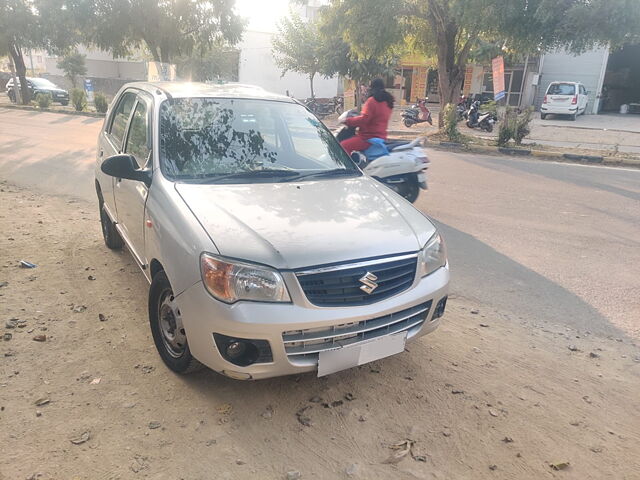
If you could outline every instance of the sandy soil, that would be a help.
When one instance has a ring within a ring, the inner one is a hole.
[[[5,480],[226,479],[547,479],[640,479],[640,352],[629,338],[598,337],[537,319],[512,318],[461,297],[451,298],[442,328],[414,343],[402,355],[318,380],[312,375],[243,383],[206,371],[182,378],[165,369],[154,349],[146,318],[147,283],[127,252],[113,253],[103,246],[95,205],[61,197],[43,196],[0,183],[0,322],[0,478]],[[411,450],[396,463],[385,461],[401,451],[389,447],[405,440],[413,441]],[[301,425],[296,414],[305,407],[310,426]],[[19,268],[22,259],[38,264],[36,269]],[[570,463],[556,471],[551,464]]]

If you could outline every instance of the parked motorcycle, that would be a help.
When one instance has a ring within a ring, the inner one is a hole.
[[[496,115],[491,112],[480,112],[480,101],[476,100],[471,105],[467,114],[467,120],[466,125],[470,128],[479,128],[484,131],[491,132],[493,131],[493,127],[497,120]]]
[[[416,103],[403,111],[401,115],[404,125],[408,128],[419,123],[427,122],[433,126],[433,122],[430,110],[427,108],[426,104],[428,97],[421,100],[416,98]]]
[[[472,103],[471,98],[463,95],[460,100],[456,107],[456,111],[458,119],[458,121],[467,120],[468,118],[468,111]]]
[[[387,141],[377,138],[369,140],[371,147],[364,152],[350,152],[353,160],[359,165],[363,172],[381,182],[412,203],[416,202],[421,189],[428,189],[426,172],[430,162],[422,146],[425,139],[421,136],[411,142],[407,141]],[[355,135],[357,128],[344,125],[334,132],[337,140],[342,141]],[[343,113],[338,120],[342,124],[346,118],[357,115],[356,110],[350,110]]]
[[[313,113],[320,118],[323,118],[334,113],[341,114],[344,108],[344,100],[342,96],[335,96],[331,100],[323,102],[319,101],[316,97],[311,97],[305,100],[304,105]]]

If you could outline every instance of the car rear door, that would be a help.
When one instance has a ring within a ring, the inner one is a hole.
[[[586,109],[588,101],[588,94],[583,84],[579,85],[579,111],[582,112],[586,111]]]
[[[148,193],[148,186],[142,181],[123,179],[115,179],[114,193],[120,233],[124,237],[137,260],[142,265],[146,265],[144,225],[145,219],[145,206]],[[152,99],[142,92],[138,92],[135,96],[136,100],[127,125],[124,143],[123,153],[132,155],[135,159],[139,169],[151,168],[151,129]]]

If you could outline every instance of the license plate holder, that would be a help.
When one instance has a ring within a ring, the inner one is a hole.
[[[403,352],[404,351],[407,335],[407,331],[394,334],[388,335],[365,342],[330,350],[320,352],[318,364],[318,377],[319,377],[364,364]]]

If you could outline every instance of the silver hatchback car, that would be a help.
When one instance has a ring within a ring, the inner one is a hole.
[[[432,221],[397,194],[362,172],[320,121],[294,100],[245,85],[213,85],[189,83],[131,83],[122,88],[112,103],[99,136],[95,178],[105,245],[114,250],[125,244],[151,284],[148,301],[150,326],[159,354],[170,369],[183,374],[204,365],[235,379],[255,379],[312,371],[324,375],[402,352],[407,341],[435,330],[445,309],[450,274],[444,244]]]

